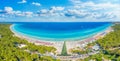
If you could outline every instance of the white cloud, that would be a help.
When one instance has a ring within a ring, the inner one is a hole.
[[[49,12],[48,11],[47,9],[44,9],[40,10],[40,14],[41,13],[45,14]]]
[[[120,20],[120,14],[119,16],[120,10],[120,4],[116,4],[109,2],[95,3],[92,1],[83,2],[80,0],[70,0],[73,5],[73,6],[70,7],[76,11],[73,11],[67,14],[70,14],[74,16],[77,16],[81,14],[82,13],[78,11],[82,10],[87,12],[83,12],[83,14],[86,14],[86,17],[83,18],[91,19],[95,19],[99,21],[101,19],[108,20],[112,20],[112,19],[116,20],[114,19]]]
[[[75,0],[72,0],[72,4],[73,3],[75,8],[80,8],[78,9],[87,8],[89,9],[87,10],[91,9],[95,10],[94,9],[96,10],[97,8],[98,10],[101,9],[107,9],[116,8],[120,8],[120,4],[114,4],[109,2],[107,3],[99,3],[97,4],[91,1],[87,2],[81,2],[80,0],[76,0],[80,2],[78,3],[76,3]]]
[[[65,14],[65,16],[69,17],[80,18],[84,18],[88,16],[89,14],[89,12],[84,10],[71,9],[69,10],[67,10]]]
[[[11,7],[5,7],[4,10],[5,11],[8,13],[13,13],[13,8]]]
[[[17,16],[22,17],[32,17],[33,16],[33,12],[27,11],[27,12],[15,11],[14,10],[14,14]]]
[[[64,7],[57,7],[53,6],[52,8],[51,6],[51,10],[57,11],[61,11],[64,10]]]
[[[4,7],[4,10],[0,10],[0,17],[17,17],[15,16],[20,17],[20,16],[23,17],[23,16],[26,17],[32,17],[34,13],[29,11],[24,12],[20,11],[16,11],[12,9],[14,8],[10,7]]]
[[[64,12],[64,7],[62,7],[56,6],[58,7],[52,6],[54,7],[51,7],[48,11],[50,15],[59,15],[60,12]]]
[[[27,1],[25,0],[23,0],[17,3],[22,3],[20,4],[24,3],[27,3]]]
[[[61,16],[65,13],[63,13],[64,11],[64,7],[53,7],[55,6],[51,7],[50,9],[42,9],[38,12],[36,13],[40,16]]]
[[[32,2],[33,5],[37,6],[41,6],[41,4],[37,2]]]
[[[23,12],[19,11],[15,11],[14,14],[17,16],[24,16]]]
[[[27,11],[29,12],[24,12],[25,16],[30,17],[32,17],[33,13],[34,12],[31,12]]]
[[[79,0],[70,0],[70,2],[74,4],[78,4],[82,2]]]

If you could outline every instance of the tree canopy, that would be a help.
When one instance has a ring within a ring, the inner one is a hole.
[[[37,54],[32,54],[28,52],[24,51],[25,50],[33,51],[37,51],[42,54],[46,53],[47,52],[55,52],[56,50],[56,48],[47,46],[39,45],[40,46],[30,43],[24,39],[19,38],[15,36],[12,35],[14,35],[10,30],[9,28],[11,24],[0,24],[0,36],[1,34],[0,43],[0,61],[55,61],[53,60],[60,61],[49,56],[41,56]],[[20,48],[15,45],[17,44],[26,44],[27,46],[23,48]]]

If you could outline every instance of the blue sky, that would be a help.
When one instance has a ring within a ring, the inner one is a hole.
[[[1,3],[0,8],[0,9],[4,9],[4,7],[9,6],[13,8],[14,8],[14,10],[28,11],[33,11],[34,12],[43,8],[49,8],[53,6],[68,6],[70,4],[69,0],[2,0],[4,1],[0,1],[0,5]],[[38,3],[42,6],[36,6],[32,4],[34,2]],[[27,1],[23,3],[22,2],[22,1]]]
[[[90,22],[98,21],[102,22],[109,21],[120,21],[120,0],[3,0],[1,1],[0,2],[0,22],[81,22],[85,21]]]

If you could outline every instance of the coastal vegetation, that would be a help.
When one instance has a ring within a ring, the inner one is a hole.
[[[68,54],[67,53],[66,42],[64,40],[64,42],[61,54],[63,56],[67,56]]]
[[[15,36],[14,35],[10,30],[9,28],[11,24],[0,24],[0,61],[59,61],[59,60],[50,56],[44,56],[45,53],[50,52],[55,53],[56,49],[57,48],[47,46],[39,45],[39,46],[32,43],[30,43],[24,39],[21,39]],[[19,48],[18,45],[20,44],[25,44],[26,46],[22,48]]]
[[[76,48],[74,48],[69,51],[73,54],[77,54],[79,55],[83,54],[87,54],[88,53],[87,49],[84,50],[78,47]]]
[[[104,37],[96,41],[95,43],[99,44],[101,48],[100,53],[98,54],[93,55],[85,59],[85,61],[90,60],[100,61],[105,60],[105,61],[109,60],[114,61],[120,61],[120,24],[116,23],[118,24],[114,24],[112,27],[114,31],[112,32],[111,32]]]

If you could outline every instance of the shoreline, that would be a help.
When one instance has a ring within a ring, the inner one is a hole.
[[[93,31],[93,29],[89,30],[87,30],[87,32],[89,32],[89,31],[93,33],[91,34],[89,33],[90,34],[83,35],[81,36],[80,34],[81,34],[81,30],[79,36],[80,35],[80,36],[73,37],[66,38],[62,38],[61,36],[61,40],[59,37],[58,39],[56,38],[43,37],[41,36],[42,37],[36,36],[34,34],[34,36],[30,34],[23,32],[19,32],[22,30],[18,31],[16,30],[15,26],[18,26],[16,24],[12,24],[10,27],[11,31],[13,31],[14,34],[18,34],[18,37],[20,35],[21,36],[25,36],[25,37],[34,39],[39,41],[40,40],[44,41],[47,42],[45,41],[55,42],[68,41],[66,40],[73,41],[77,41],[86,39],[92,37],[97,34],[104,31],[109,27],[112,25],[107,25],[97,28],[96,27]],[[76,32],[78,33],[80,32]],[[23,29],[23,31],[24,31],[24,30]],[[73,35],[74,35],[74,34],[73,33]],[[85,31],[85,32],[86,32],[86,31]]]
[[[103,37],[110,32],[113,31],[110,25],[109,27],[102,32],[97,33],[97,34],[82,40],[72,41],[66,41],[67,49],[68,50],[75,47],[79,47],[78,46],[82,48],[88,44],[89,43],[91,43]],[[36,45],[41,45],[52,46],[56,48],[57,49],[57,53],[61,53],[62,46],[64,42],[65,41],[49,41],[41,40],[33,38],[28,37],[24,35],[17,33],[16,32],[12,30],[12,28],[13,24],[12,26],[11,24],[10,29],[14,34],[13,36],[16,36],[22,39],[24,39],[31,43],[34,43]],[[68,53],[69,53],[69,52],[68,51]]]

